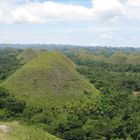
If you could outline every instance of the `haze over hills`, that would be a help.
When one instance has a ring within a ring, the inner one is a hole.
[[[0,48],[8,48],[6,47],[11,48],[23,49],[34,48],[34,49],[37,48],[50,50],[59,49],[72,49],[72,48],[76,49],[87,48],[92,51],[98,52],[99,51],[104,51],[104,50],[108,51],[115,52],[119,50],[120,51],[130,52],[134,51],[132,52],[137,52],[139,51],[140,53],[140,47],[134,48],[136,47],[131,46],[133,47],[121,46],[123,47],[115,46],[117,47],[109,46],[90,46],[86,45],[88,46],[77,45],[61,44],[24,44],[20,43],[22,44],[18,43],[20,44],[0,44]]]
[[[94,101],[99,95],[99,91],[92,86],[85,78],[77,73],[76,69],[76,65],[65,56],[58,52],[54,51],[52,52],[46,52],[41,54],[26,64],[20,69],[7,79],[2,85],[7,89],[15,96],[19,98],[24,99],[29,103],[36,105],[43,106],[50,105],[50,104],[54,106],[57,105],[80,102],[83,103],[87,101],[92,99]]]

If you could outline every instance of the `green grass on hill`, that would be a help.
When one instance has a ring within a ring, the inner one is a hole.
[[[3,86],[7,89],[14,95],[19,98],[24,99],[29,103],[39,106],[44,106],[42,107],[49,105],[54,106],[67,104],[72,103],[84,103],[89,100],[96,101],[99,96],[99,91],[94,88],[87,80],[76,71],[76,67],[74,63],[70,61],[67,57],[63,55],[58,52],[45,52],[37,57],[26,64],[9,78],[1,85]]]
[[[59,140],[61,139],[57,138],[56,137],[49,134],[43,130],[34,126],[29,126],[21,125],[17,122],[16,121],[14,122],[1,122],[0,125],[0,140]]]
[[[79,59],[84,60],[95,60],[96,58],[96,56],[92,53],[89,51],[82,49],[76,54]]]
[[[133,57],[129,57],[128,62],[128,63],[133,64],[140,64],[140,56],[131,56]]]
[[[110,57],[106,57],[105,54],[95,54],[92,52],[82,49],[80,51],[75,54],[74,55],[79,59],[85,61],[85,60],[96,61],[102,61],[113,64],[133,64],[135,65],[140,64],[140,55],[138,54],[133,55],[122,53],[124,52],[117,52],[113,53]]]
[[[34,58],[38,57],[37,56],[37,55],[36,51],[30,48],[23,50],[23,52],[20,52],[22,53],[18,55],[17,58],[18,59],[22,62],[20,63],[26,63]]]
[[[126,64],[128,59],[128,56],[122,53],[116,53],[112,55],[108,60],[109,63],[114,64]]]
[[[102,55],[97,55],[95,59],[97,61],[102,61],[106,62],[107,61],[107,57],[106,57]]]
[[[127,55],[123,53],[116,53],[112,55],[108,60],[109,63],[116,64],[140,64],[140,56],[138,55],[132,56],[134,55]]]

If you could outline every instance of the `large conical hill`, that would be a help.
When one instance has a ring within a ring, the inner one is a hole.
[[[99,95],[99,91],[94,88],[87,80],[76,71],[76,67],[74,63],[61,53],[55,51],[53,52],[46,52],[41,54],[26,64],[20,69],[5,81],[2,85],[3,86],[7,89],[15,96],[19,98],[24,99],[29,103],[36,105],[41,105],[41,106],[53,104],[54,105],[59,105],[67,103],[72,103],[79,102],[83,103],[89,100],[91,100],[94,102]]]

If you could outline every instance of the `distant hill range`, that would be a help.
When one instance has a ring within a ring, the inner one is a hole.
[[[11,49],[14,53],[14,48],[18,48],[18,50],[20,50],[24,49],[21,54],[17,57],[21,62],[23,64],[27,62],[33,58],[37,57],[38,54],[47,50],[50,51],[54,50],[58,50],[68,56],[73,55],[78,57],[79,59],[84,60],[90,60],[103,61],[108,63],[117,64],[140,64],[140,46],[139,48],[129,47],[109,47],[103,46],[105,47],[97,46],[86,46],[88,47],[69,45],[65,45],[47,44],[0,44],[0,48],[4,48],[7,52],[9,50],[11,53]]]
[[[8,47],[13,48],[25,49],[26,48],[40,48],[50,50],[58,49],[63,50],[71,48],[77,48],[79,49],[84,48],[88,48],[88,50],[96,52],[96,53],[105,51],[108,52],[112,53],[117,51],[130,52],[137,52],[139,51],[140,53],[140,47],[134,48],[136,47],[131,46],[133,47],[119,47],[115,46],[117,47],[107,46],[86,46],[74,45],[70,45],[54,44],[0,44],[0,48],[4,48]]]
[[[119,51],[121,50],[113,52],[105,50],[103,51],[97,51],[99,52],[92,50],[91,50],[88,48],[77,49],[73,49],[69,48],[71,49],[67,49],[62,52],[66,54],[66,55],[70,57],[77,58],[82,61],[101,61],[106,63],[117,64],[136,64],[134,65],[140,64],[140,52],[135,50],[136,51],[127,51],[129,52],[123,51]]]

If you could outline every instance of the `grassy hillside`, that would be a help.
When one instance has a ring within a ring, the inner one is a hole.
[[[116,51],[112,53],[107,52],[103,51],[99,53],[95,51],[90,51],[86,49],[78,49],[80,50],[75,50],[75,52],[73,51],[68,51],[64,52],[67,56],[73,59],[72,57],[76,57],[74,58],[84,61],[102,61],[107,63],[116,64],[133,64],[135,65],[140,64],[140,56],[139,52],[137,53],[127,53],[119,51]]]
[[[92,53],[89,51],[82,49],[76,54],[79,59],[84,60],[95,60],[96,58],[96,56]]]
[[[109,63],[116,64],[126,64],[127,62],[128,56],[122,53],[116,53],[112,55],[108,60]]]
[[[29,126],[21,125],[17,122],[10,122],[6,123],[1,122],[0,125],[0,140],[60,140],[54,136],[51,135],[41,129],[37,128],[34,126]]]
[[[20,63],[25,63],[31,60],[32,60],[32,59],[37,57],[37,55],[36,51],[32,50],[34,49],[29,48],[27,49],[25,49],[22,53],[17,56],[17,60],[18,59],[22,62]]]
[[[133,56],[129,57],[128,62],[130,64],[140,64],[140,56],[136,55],[138,56]]]
[[[21,64],[20,63],[18,59],[17,61],[16,57],[19,55],[20,51],[21,50],[17,50],[12,48],[6,48],[4,49],[0,49],[0,82],[1,82],[7,78],[7,77],[13,73],[19,68],[20,68]]]
[[[140,64],[140,56],[138,55],[133,55],[135,56],[131,55],[127,55],[123,53],[114,53],[108,60],[109,63],[116,64]]]
[[[107,60],[107,58],[105,56],[101,55],[97,55],[95,59],[97,61],[102,61],[106,62]]]
[[[24,99],[29,103],[33,104],[34,105],[41,106],[52,105],[52,106],[65,104],[74,103],[74,104],[78,102],[82,103],[92,99],[94,102],[99,95],[98,89],[97,91],[83,76],[82,76],[77,73],[75,64],[69,60],[66,56],[63,55],[58,52],[45,52],[26,64],[19,70],[4,82],[2,85],[7,89],[14,95],[19,98]]]

